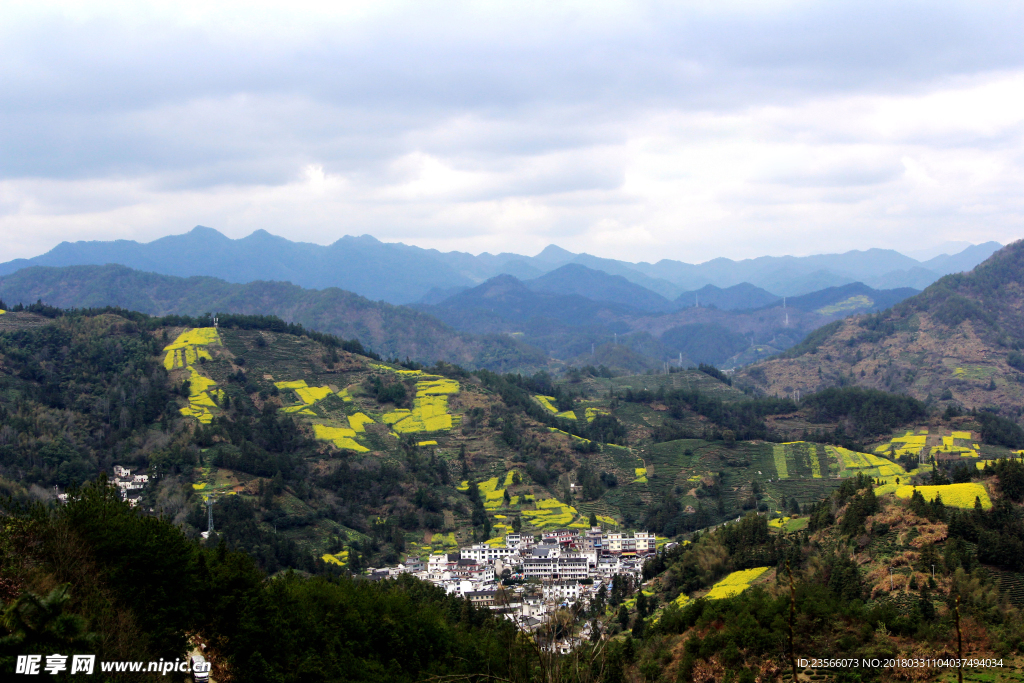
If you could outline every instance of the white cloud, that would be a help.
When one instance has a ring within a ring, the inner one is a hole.
[[[329,243],[344,234],[364,234],[444,249],[533,252],[552,241],[577,251],[631,260],[828,252],[874,246],[919,249],[948,240],[1014,240],[1022,226],[1024,49],[1017,36],[1022,10],[1014,4],[853,3],[484,3],[153,3],[11,4],[0,37],[0,227],[7,258],[36,255],[65,239],[152,239],[203,223],[238,238],[259,227],[293,239]]]

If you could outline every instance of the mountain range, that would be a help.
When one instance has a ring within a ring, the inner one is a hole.
[[[938,256],[922,262],[891,250],[881,249],[802,257],[763,257],[736,261],[720,257],[697,265],[667,259],[652,263],[633,263],[570,252],[552,244],[533,257],[510,253],[474,255],[462,252],[444,252],[401,244],[382,242],[369,235],[346,236],[327,246],[292,241],[259,230],[244,238],[232,240],[214,229],[198,226],[186,234],[163,237],[146,244],[127,240],[64,242],[41,256],[0,263],[0,275],[7,275],[26,267],[121,264],[137,270],[181,277],[210,276],[240,284],[259,280],[282,281],[313,289],[337,287],[368,298],[396,304],[438,302],[438,292],[450,294],[505,273],[521,280],[535,280],[570,263],[623,278],[671,301],[690,301],[693,291],[709,285],[723,289],[748,283],[776,296],[794,296],[859,281],[879,290],[906,287],[922,289],[945,274],[971,269],[1001,246],[994,242],[970,246],[955,254]]]
[[[285,282],[256,281],[240,284],[210,277],[179,277],[139,271],[119,265],[26,268],[0,278],[0,296],[11,304],[39,301],[62,308],[92,308],[114,306],[156,315],[196,315],[206,312],[275,315],[308,328],[356,339],[384,356],[430,363],[440,360],[468,367],[531,372],[550,365],[603,363],[620,371],[638,372],[661,367],[669,358],[684,366],[706,362],[728,368],[779,353],[799,342],[807,333],[839,317],[879,310],[913,294],[916,290],[875,290],[859,282],[753,308],[767,294],[749,285],[720,290],[736,306],[747,300],[742,309],[728,310],[705,305],[684,307],[623,278],[575,264],[567,264],[525,283],[511,275],[500,275],[472,288],[462,289],[435,304],[394,305],[335,288],[307,289]]]
[[[186,278],[141,272],[120,265],[56,267],[34,267],[0,278],[0,297],[11,305],[39,301],[62,308],[97,308],[112,306],[155,315],[198,315],[208,312],[273,315],[318,331],[359,339],[364,345],[386,357],[410,358],[424,362],[441,361],[496,370],[543,368],[548,364],[545,355],[506,335],[479,336],[458,332],[429,316],[406,307],[377,302],[337,288],[310,290],[289,283],[260,281],[238,284],[211,277]]]

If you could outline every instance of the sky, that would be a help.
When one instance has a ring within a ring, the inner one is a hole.
[[[205,224],[237,239],[259,228],[295,240],[323,244],[358,234],[448,251],[536,253],[551,242],[575,252],[634,261],[827,253],[879,247],[926,255],[951,243],[1009,242],[1024,235],[1024,6],[1016,2],[785,1],[561,2],[303,2],[4,2],[0,32],[0,261],[39,255],[64,240],[154,239]]]

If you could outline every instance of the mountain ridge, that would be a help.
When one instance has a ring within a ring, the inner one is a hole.
[[[408,308],[370,300],[342,289],[308,290],[289,283],[260,281],[244,284],[231,283],[207,276],[179,277],[138,271],[119,265],[101,266],[71,266],[64,268],[32,267],[0,278],[0,296],[11,303],[44,300],[49,305],[65,308],[97,308],[113,306],[154,315],[199,315],[206,312],[225,312],[260,315],[277,315],[289,322],[297,322],[308,328],[348,338],[357,338],[366,346],[388,357],[406,357],[423,362],[444,361],[472,367],[488,367],[496,370],[547,366],[543,353],[508,337],[480,337],[453,330],[437,320]]]
[[[28,259],[18,259],[0,264],[0,276],[33,265],[53,266],[121,264],[140,270],[184,277],[207,275],[238,283],[260,280],[282,280],[307,288],[339,287],[372,299],[399,305],[418,301],[432,291],[474,286],[498,274],[509,273],[521,279],[535,279],[570,262],[624,278],[670,300],[708,284],[723,288],[747,282],[779,296],[791,296],[859,281],[878,289],[908,286],[921,289],[948,272],[970,269],[1000,246],[992,242],[967,248],[955,255],[941,255],[922,263],[892,250],[878,249],[802,257],[761,257],[736,261],[721,257],[697,265],[666,259],[654,263],[632,263],[572,252],[552,244],[534,257],[508,253],[474,255],[463,252],[444,252],[397,243],[382,242],[370,235],[344,236],[327,246],[292,241],[260,229],[241,239],[231,239],[213,228],[198,226],[185,234],[165,236],[144,244],[129,240],[62,242],[47,253]]]

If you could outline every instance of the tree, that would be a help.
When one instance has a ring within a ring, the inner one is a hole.
[[[642,590],[637,594],[636,607],[637,615],[641,620],[648,615],[648,598]]]
[[[629,624],[629,616],[628,611],[625,605],[621,605],[618,612],[617,616],[617,620],[623,630],[626,630]]]
[[[597,527],[598,523],[596,513],[592,512],[591,513],[589,517],[589,523],[592,528]]]
[[[509,493],[507,487],[503,492],[503,498],[506,506],[511,505],[511,497]]]
[[[638,639],[643,639],[645,628],[645,619],[638,613],[634,620],[632,630],[632,637]]]
[[[24,593],[5,610],[0,621],[10,634],[0,639],[0,662],[6,652],[12,654],[31,652],[58,652],[65,653],[82,652],[94,649],[98,636],[86,631],[86,620],[81,616],[67,612],[70,600],[70,583],[55,588],[48,594],[42,597],[31,592]]]

